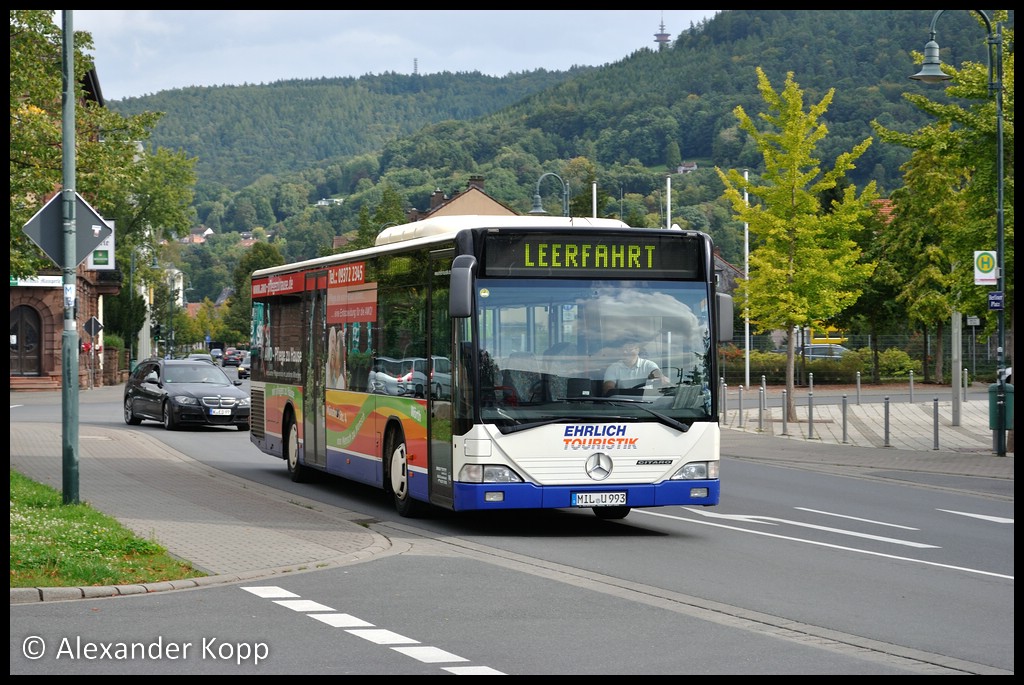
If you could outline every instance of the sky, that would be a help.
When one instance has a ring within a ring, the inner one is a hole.
[[[73,30],[90,32],[94,43],[93,55],[103,96],[107,101],[142,96],[174,88],[271,83],[280,80],[396,73],[478,72],[495,76],[540,69],[563,72],[574,66],[599,66],[622,60],[641,48],[657,49],[655,35],[663,29],[672,39],[692,25],[715,15],[719,10],[432,10],[407,11],[324,10],[72,10]]]

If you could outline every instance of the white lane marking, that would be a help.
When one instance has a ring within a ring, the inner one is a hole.
[[[882,553],[793,537],[721,524],[702,520],[681,517],[640,509],[634,509],[633,512],[653,516],[667,518],[679,521],[720,528],[756,535],[764,536],[817,546],[880,557],[977,574],[987,576],[1013,580],[1014,576],[916,559]],[[691,510],[686,509],[692,513],[702,513]]]
[[[329,614],[315,613],[309,615],[313,618],[333,627],[342,628],[373,627],[373,624],[345,613],[333,613]]]
[[[1014,523],[1014,518],[1007,518],[990,516],[965,512],[961,512],[952,510],[938,509],[938,511],[975,518],[997,523]]]
[[[290,597],[298,599],[283,600],[279,599],[273,603],[298,611],[311,612],[328,611],[333,613],[308,613],[307,615],[332,627],[349,628],[345,632],[381,645],[418,645],[416,646],[392,646],[391,649],[424,663],[450,663],[465,662],[469,660],[438,648],[421,644],[416,640],[388,630],[375,628],[373,624],[346,613],[340,613],[320,603],[299,598],[301,596],[276,586],[249,586],[242,589],[261,598]],[[455,675],[507,675],[502,672],[487,666],[449,666],[441,669]]]
[[[276,586],[253,586],[251,587],[240,588],[262,598],[283,598],[290,597],[295,598],[300,596]]]
[[[484,666],[458,666],[454,667],[448,667],[441,669],[456,675],[506,675],[506,674],[497,670]]]
[[[819,510],[801,507],[795,507],[796,510],[804,511],[818,514],[863,522],[883,526],[893,527],[908,530],[920,530],[920,529],[912,527],[889,523],[868,519]]]
[[[707,511],[695,511],[700,515],[710,518],[719,518],[733,520],[739,520],[750,523],[764,522],[775,523],[780,523],[856,537],[912,547],[927,549],[937,549],[938,547],[921,543],[873,535],[846,530],[772,517],[752,515],[730,515]]]
[[[335,612],[336,610],[331,607],[313,601],[298,599],[296,600],[275,600],[275,603],[287,608],[297,611],[303,612],[320,611]]]
[[[434,647],[428,646],[416,646],[414,647],[392,647],[393,650],[415,659],[423,663],[464,662],[469,660]]]
[[[419,644],[419,641],[399,634],[389,630],[373,628],[374,629],[353,629],[345,631],[351,634],[381,645],[404,644]]]

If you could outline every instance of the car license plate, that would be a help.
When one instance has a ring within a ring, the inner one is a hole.
[[[227,408],[211,408],[209,413],[213,416],[227,416],[231,415],[231,409]]]
[[[572,506],[579,507],[623,506],[627,503],[626,492],[583,492],[581,493],[571,493],[571,500]]]

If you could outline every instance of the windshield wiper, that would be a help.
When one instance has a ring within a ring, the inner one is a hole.
[[[516,422],[514,425],[508,426],[497,425],[497,429],[503,434],[507,434],[553,424],[570,422],[576,420],[568,417],[564,417],[535,421],[520,422],[503,412],[503,417]]]
[[[639,408],[655,417],[662,423],[682,432],[686,432],[689,430],[690,426],[662,413],[649,408],[640,406]]]
[[[614,406],[628,406],[632,408],[640,409],[654,417],[660,422],[681,432],[688,432],[690,425],[677,420],[663,413],[642,405],[650,402],[642,399],[612,398],[590,396],[566,397],[565,402],[575,401],[610,404]],[[504,418],[516,423],[511,426],[497,426],[504,435],[526,429],[548,425],[573,421],[571,417],[562,417],[536,421],[520,421],[498,408],[498,413]]]

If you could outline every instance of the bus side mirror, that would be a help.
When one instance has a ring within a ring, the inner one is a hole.
[[[473,313],[473,286],[475,273],[477,266],[476,258],[472,255],[459,255],[453,260],[451,274],[449,296],[449,313],[452,318],[467,318]]]
[[[716,293],[716,300],[718,312],[718,340],[721,342],[731,341],[734,336],[734,319],[733,299],[731,295],[723,293]]]

